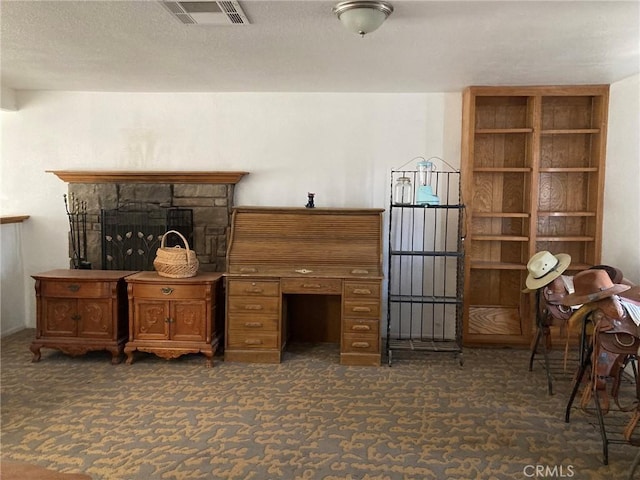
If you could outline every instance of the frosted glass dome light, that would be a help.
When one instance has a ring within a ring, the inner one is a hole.
[[[362,36],[379,28],[393,11],[393,7],[389,2],[375,1],[346,1],[337,4],[333,9],[333,11],[347,29]]]

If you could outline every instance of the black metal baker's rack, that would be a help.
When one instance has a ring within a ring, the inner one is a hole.
[[[393,351],[425,352],[446,352],[454,354],[463,366],[462,343],[462,327],[464,252],[463,218],[464,206],[460,198],[460,171],[434,171],[432,175],[432,190],[441,199],[438,205],[417,205],[415,188],[419,183],[418,170],[391,170],[388,254],[388,296],[386,350],[388,365],[392,365]],[[394,197],[394,187],[401,177],[408,177],[413,189],[410,202],[398,203]]]

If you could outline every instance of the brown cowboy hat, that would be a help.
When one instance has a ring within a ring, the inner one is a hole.
[[[573,277],[574,289],[574,293],[565,296],[562,300],[563,304],[569,306],[578,305],[597,301],[621,293],[631,288],[628,285],[614,284],[606,271],[601,269],[588,269],[578,273]]]
[[[605,270],[608,274],[614,284],[623,284],[624,277],[623,272],[619,269],[615,267],[607,265],[595,265],[588,268],[591,269],[598,269]]]
[[[528,274],[525,282],[526,286],[529,291],[538,289],[548,284],[557,278],[567,269],[571,262],[571,256],[567,254],[561,253],[554,255],[547,251],[540,251],[531,257],[527,264]]]

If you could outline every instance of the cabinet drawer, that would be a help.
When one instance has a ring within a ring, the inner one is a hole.
[[[368,319],[360,319],[344,318],[343,329],[344,333],[363,334],[372,334],[379,335],[379,319],[370,320]]]
[[[337,294],[341,294],[342,290],[342,279],[320,278],[284,278],[281,280],[283,293],[300,293]]]
[[[237,296],[245,296],[249,295],[264,296],[279,296],[279,282],[271,281],[261,281],[239,280],[229,280],[227,287],[228,295]]]
[[[42,296],[47,297],[62,297],[85,298],[99,298],[110,297],[109,282],[80,282],[69,280],[71,281],[43,281],[42,286]]]
[[[269,332],[254,332],[250,333],[241,331],[234,331],[232,330],[228,332],[227,339],[227,348],[232,349],[272,349],[279,348],[278,341],[278,334]]]
[[[350,301],[345,299],[344,304],[344,317],[373,318],[380,319],[380,303],[378,302]]]
[[[380,283],[365,283],[345,282],[344,291],[345,299],[358,299],[362,298],[369,299],[380,299]]]
[[[202,284],[186,285],[153,283],[155,284],[133,283],[133,296],[137,298],[166,299],[166,300],[185,299],[205,299],[207,291],[210,287]]]
[[[379,353],[379,337],[376,335],[368,335],[345,333],[343,336],[343,340],[342,351],[350,353]]]
[[[228,329],[237,331],[240,330],[250,332],[263,332],[261,331],[277,332],[278,328],[278,323],[279,317],[276,315],[257,315],[235,314],[229,314],[227,318]]]
[[[264,314],[273,314],[278,315],[279,311],[279,297],[237,297],[229,297],[228,306],[228,313],[251,313],[262,316]]]

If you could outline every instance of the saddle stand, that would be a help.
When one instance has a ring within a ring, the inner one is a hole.
[[[640,345],[640,331],[623,309],[617,298],[613,297],[598,302],[583,316],[581,338],[585,338],[588,326],[593,325],[593,333],[576,375],[565,413],[565,422],[569,423],[571,409],[580,386],[584,386],[581,402],[582,409],[587,411],[592,401],[595,405],[595,411],[603,444],[603,464],[608,465],[608,445],[612,443],[639,444],[631,438],[640,420],[640,380],[637,369],[638,353]],[[610,403],[609,397],[612,398],[619,412],[626,412],[631,415],[621,435],[624,440],[615,440],[608,437],[604,417],[609,413]],[[635,383],[635,394],[630,406],[622,406],[619,398],[621,382],[625,374],[627,365],[631,366],[633,382]],[[586,373],[590,375],[588,381],[582,382]],[[610,391],[606,388],[610,385]]]

